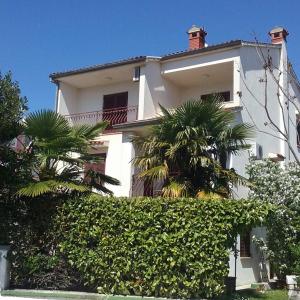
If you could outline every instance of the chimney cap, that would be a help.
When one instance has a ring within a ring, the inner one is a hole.
[[[277,26],[273,28],[269,33],[269,35],[270,35],[277,33],[282,32],[286,35],[285,36],[289,35],[288,31],[283,27],[281,26]]]
[[[193,26],[186,32],[190,34],[191,33],[198,32],[202,31],[205,35],[207,34],[204,29],[204,27],[199,27],[195,25],[191,25]]]

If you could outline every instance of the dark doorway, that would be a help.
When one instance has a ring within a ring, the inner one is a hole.
[[[104,95],[103,100],[103,120],[108,121],[109,123],[109,127],[110,127],[115,124],[126,123],[127,121],[128,99],[128,92],[124,92],[120,93],[107,95]]]

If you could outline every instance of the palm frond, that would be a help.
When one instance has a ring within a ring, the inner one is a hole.
[[[190,193],[189,192],[190,188],[190,184],[188,182],[184,182],[170,181],[168,184],[163,187],[162,191],[162,195],[165,197],[175,198],[178,197],[188,197]]]
[[[86,174],[87,177],[91,179],[96,181],[101,182],[102,186],[104,184],[116,185],[120,185],[120,181],[110,176],[93,170],[89,170]],[[91,185],[93,185],[92,182]]]
[[[47,181],[37,182],[31,183],[24,187],[18,190],[17,194],[18,196],[35,197],[48,193],[53,191],[53,186],[54,180],[50,180],[52,181]]]
[[[25,126],[24,130],[26,135],[39,139],[47,139],[45,140],[54,139],[60,137],[66,136],[70,133],[71,129],[67,119],[53,111],[49,110],[39,110],[41,111],[34,112],[29,114],[25,121]]]
[[[150,181],[160,180],[164,180],[168,177],[169,171],[168,165],[164,164],[163,165],[159,165],[143,171],[139,173],[139,177],[142,178],[146,178],[152,180]]]
[[[20,189],[17,193],[18,196],[35,197],[37,197],[44,194],[51,193],[55,193],[64,190],[72,191],[85,192],[89,191],[91,189],[87,186],[82,184],[76,184],[72,182],[59,181],[55,180],[48,180],[46,181],[34,182],[30,183],[26,186]]]
[[[108,124],[109,123],[105,121],[103,122],[99,122],[94,125],[83,124],[81,125],[77,125],[73,127],[72,128],[72,135],[78,138],[82,138],[87,141],[97,138],[104,130],[107,126]]]

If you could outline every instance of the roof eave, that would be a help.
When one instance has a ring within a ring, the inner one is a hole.
[[[134,63],[144,62],[147,60],[147,56],[140,56],[130,59],[122,60],[120,61],[103,64],[79,69],[62,72],[52,73],[49,76],[52,81],[56,81],[60,78],[79,74],[82,74],[95,71],[122,66],[130,64],[136,64]]]

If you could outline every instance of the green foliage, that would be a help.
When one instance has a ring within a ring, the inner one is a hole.
[[[0,244],[9,244],[11,247],[10,255],[11,267],[11,287],[22,288],[64,289],[75,289],[82,288],[83,286],[78,275],[59,252],[57,248],[57,238],[58,234],[54,231],[54,217],[63,200],[51,199],[51,201],[46,198],[32,199],[29,198],[25,200],[18,199],[17,201],[0,201]],[[5,231],[5,236],[1,235]]]
[[[262,241],[257,241],[268,257],[276,274],[279,278],[284,279],[286,275],[291,274],[296,271],[295,269],[298,264],[300,265],[300,251],[297,251],[300,240],[300,167],[294,163],[281,167],[280,164],[267,160],[259,162],[252,162],[247,168],[251,185],[250,198],[259,200],[265,203],[272,203],[278,205],[278,209],[269,215],[267,222],[268,235],[266,244]]]
[[[260,204],[254,201],[212,200],[203,200],[192,198],[131,198],[118,198],[94,196],[84,199],[75,199],[64,204],[57,217],[56,226],[56,232],[59,236],[61,253],[67,257],[69,263],[76,268],[89,288],[97,288],[100,293],[127,294],[179,298],[202,297],[210,297],[222,293],[224,280],[228,273],[229,250],[233,245],[236,235],[247,228],[261,224],[272,208],[269,204]]]
[[[0,74],[0,144],[7,142],[19,135],[21,130],[21,125],[20,123],[27,108],[27,101],[26,97],[22,97],[18,82],[14,82],[12,78],[12,73],[10,72],[4,75]]]
[[[235,124],[235,116],[233,112],[223,109],[221,99],[215,96],[205,100],[189,101],[172,111],[161,107],[163,115],[159,124],[152,126],[149,136],[143,137],[137,137],[133,140],[138,151],[139,155],[135,158],[134,163],[140,171],[140,177],[153,181],[159,180],[164,182],[163,195],[172,197],[187,196],[195,197],[201,192],[212,192],[228,197],[230,193],[230,185],[246,181],[237,174],[234,169],[226,169],[226,162],[229,155],[238,153],[243,150],[248,148],[247,140],[253,136],[253,128],[247,123]]]
[[[27,156],[13,151],[10,146],[10,142],[22,132],[22,120],[27,109],[27,99],[21,96],[21,92],[18,83],[13,81],[11,72],[4,75],[0,75],[0,162],[0,199],[4,199],[9,200],[21,184],[25,182],[30,175],[28,173],[26,168],[27,162]]]
[[[299,275],[298,280],[299,278],[299,282],[298,283],[300,287],[300,245],[298,244],[296,245],[291,245],[290,248],[292,260],[293,262],[291,268],[291,274],[294,274]]]
[[[85,174],[89,177],[89,181],[84,180],[84,164],[97,163],[99,160],[98,156],[91,154],[91,148],[90,141],[100,135],[107,125],[104,121],[93,125],[89,125],[71,126],[66,118],[52,111],[44,110],[29,114],[25,121],[24,132],[30,139],[29,145],[28,143],[26,150],[31,159],[30,169],[33,175],[30,182],[25,184],[18,192],[18,196],[37,197],[46,194],[78,194],[91,192],[93,188],[104,193],[113,194],[104,184],[118,185],[119,181],[107,175],[91,170]]]

